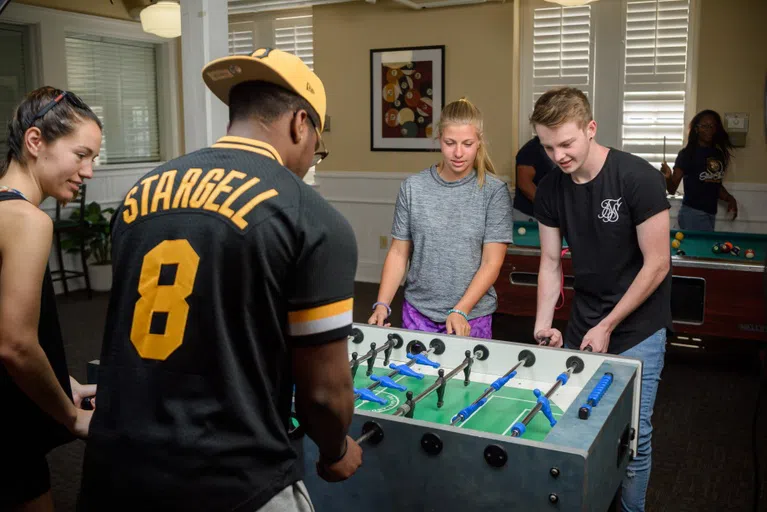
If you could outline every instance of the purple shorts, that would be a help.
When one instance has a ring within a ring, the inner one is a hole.
[[[446,323],[437,323],[423,315],[414,307],[408,302],[404,300],[402,314],[402,318],[403,328],[410,330],[439,333],[446,333]],[[492,339],[492,314],[469,320],[469,324],[471,328],[470,337]]]

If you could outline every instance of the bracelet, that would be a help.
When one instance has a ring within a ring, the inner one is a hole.
[[[462,311],[455,309],[450,309],[447,314],[448,316],[453,313],[455,313],[459,314],[465,318],[468,323],[469,320],[468,315]]]
[[[375,310],[378,305],[383,305],[387,310],[387,319],[390,315],[391,317],[391,309],[389,305],[383,302],[377,302],[373,304],[372,309]]]
[[[324,456],[320,455],[320,463],[326,466],[330,466],[338,462],[344,458],[347,452],[348,448],[348,438],[344,438],[344,446],[340,456],[331,460],[326,459]]]

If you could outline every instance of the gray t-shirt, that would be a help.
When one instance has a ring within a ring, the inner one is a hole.
[[[511,210],[512,204],[509,190],[505,183],[493,175],[487,173],[484,186],[479,188],[475,171],[458,181],[448,183],[438,175],[436,165],[408,178],[402,183],[396,204],[392,233],[394,239],[412,241],[412,251],[404,298],[421,313],[435,322],[445,323],[448,310],[455,307],[467,290],[481,263],[483,243],[511,243],[513,231]],[[469,313],[470,319],[491,314],[496,310],[497,296],[492,286]]]

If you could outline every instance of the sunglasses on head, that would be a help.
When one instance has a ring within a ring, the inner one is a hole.
[[[84,109],[88,109],[87,105],[76,95],[74,93],[67,91],[61,91],[54,99],[49,102],[34,116],[27,129],[33,125],[37,120],[42,118],[47,113],[57,105],[66,99],[68,101],[77,108]]]

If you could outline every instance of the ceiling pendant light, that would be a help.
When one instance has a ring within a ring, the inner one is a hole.
[[[143,9],[140,13],[141,24],[144,31],[164,38],[175,38],[181,36],[181,20],[180,3],[165,0],[161,0]]]

